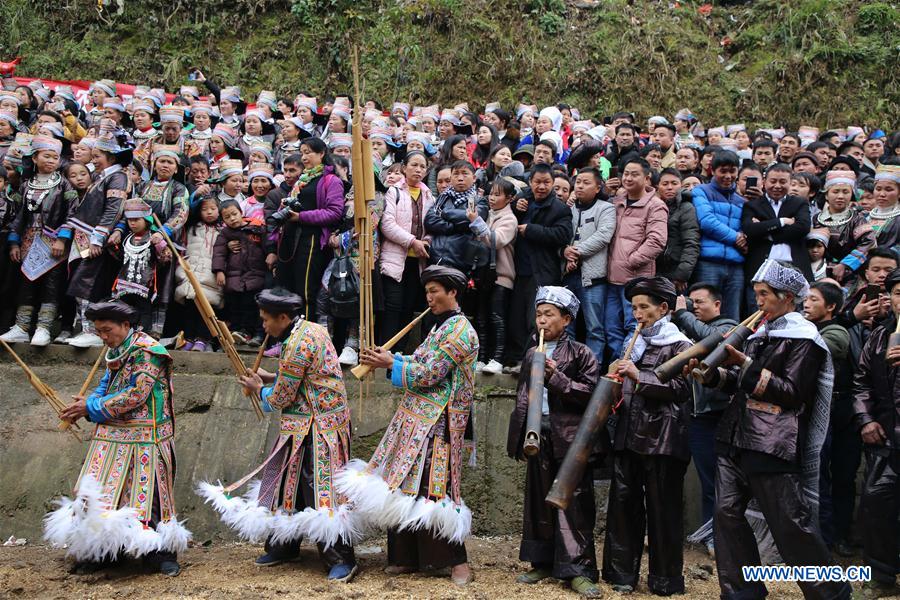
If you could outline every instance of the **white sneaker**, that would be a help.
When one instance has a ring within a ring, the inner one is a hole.
[[[339,357],[339,364],[347,366],[354,366],[358,364],[358,352],[352,348],[346,345],[343,349]]]
[[[492,375],[501,374],[503,369],[503,365],[497,361],[492,359],[483,367],[482,371],[483,373]]]
[[[485,367],[485,363],[480,361],[477,361],[475,365],[475,373],[481,373]]]
[[[11,329],[0,337],[5,342],[9,343],[28,342],[30,338],[27,332],[17,325],[14,325]]]
[[[54,343],[67,343],[68,340],[72,338],[72,331],[62,330],[58,336],[54,339]]]
[[[101,338],[95,334],[83,332],[82,333],[68,340],[68,344],[77,348],[84,348],[99,347],[103,345],[103,342]]]
[[[30,342],[32,346],[40,347],[44,347],[50,344],[52,340],[49,330],[44,327],[37,326],[35,333]]]

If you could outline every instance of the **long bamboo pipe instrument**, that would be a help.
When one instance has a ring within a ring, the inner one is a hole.
[[[385,350],[389,350],[411,331],[415,325],[419,323],[425,316],[431,313],[430,309],[422,312],[406,326],[381,346]],[[360,364],[351,369],[351,373],[358,379],[362,379],[372,371],[373,367],[368,365]]]

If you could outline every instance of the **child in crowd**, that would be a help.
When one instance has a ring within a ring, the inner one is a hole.
[[[594,538],[596,512],[592,469],[586,468],[568,508],[561,510],[550,507],[545,500],[573,438],[586,406],[600,375],[599,364],[590,348],[570,338],[565,328],[577,317],[580,302],[569,289],[556,286],[544,286],[537,290],[535,303],[536,329],[544,333],[544,352],[546,357],[539,450],[538,455],[527,458],[522,539],[518,559],[531,563],[532,569],[516,578],[518,583],[534,584],[551,577],[568,580],[574,592],[590,597],[600,597]],[[536,347],[527,350],[518,379],[515,408],[510,418],[507,445],[508,456],[524,461],[523,447],[530,394],[529,380]],[[608,442],[603,429],[593,449],[605,452],[608,448]]]
[[[153,223],[153,212],[151,206],[138,198],[127,200],[123,203],[124,215],[129,232],[122,244],[121,253],[121,267],[114,283],[112,296],[123,301],[136,308],[140,316],[138,326],[143,331],[150,332],[153,324],[153,309],[158,299],[157,288],[157,264],[165,256],[171,256],[165,241],[154,243],[150,238],[157,227]]]
[[[214,197],[205,196],[193,205],[188,223],[185,259],[201,285],[204,293],[211,306],[218,309],[223,306],[223,286],[218,283],[212,267],[214,249],[219,235],[220,218],[218,202]],[[202,318],[194,301],[196,294],[184,270],[178,264],[175,274],[175,301],[184,306],[182,325],[186,344],[181,349],[185,351],[212,351],[211,335]]]
[[[873,178],[867,178],[858,184],[858,192],[860,195],[857,205],[859,210],[862,214],[867,216],[869,213],[876,205],[874,194],[874,186],[875,182]]]
[[[255,300],[255,294],[264,288],[267,270],[263,245],[265,230],[264,223],[258,219],[245,219],[238,203],[232,200],[225,200],[219,209],[225,227],[220,231],[213,252],[212,269],[215,274],[217,285],[224,288],[225,308],[234,339],[237,343],[259,346],[262,341],[259,318]]]
[[[810,204],[810,209],[812,222],[815,223],[816,217],[822,210],[816,200],[821,188],[821,182],[820,178],[812,174],[803,172],[801,173],[793,173],[790,178],[788,195],[796,196],[804,200]]]
[[[490,272],[490,264],[479,281],[482,288],[478,296],[478,334],[481,341],[479,359],[475,370],[490,374],[501,374],[503,366],[506,332],[505,323],[515,277],[513,254],[518,222],[509,205],[516,196],[516,187],[507,179],[498,176],[493,182],[488,200],[490,211],[486,223],[473,208],[467,209],[467,216],[470,222],[470,228],[479,240],[493,249],[495,270]]]
[[[814,277],[815,282],[828,277],[827,270],[826,251],[830,236],[827,229],[814,229],[806,236],[806,244],[812,272]]]

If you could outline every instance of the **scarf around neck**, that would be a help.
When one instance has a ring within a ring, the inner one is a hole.
[[[664,346],[680,342],[692,343],[670,320],[670,317],[667,315],[649,327],[642,329],[631,353],[630,359],[636,363],[641,359],[648,346]]]

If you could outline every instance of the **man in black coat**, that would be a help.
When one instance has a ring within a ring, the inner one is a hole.
[[[798,197],[786,195],[790,184],[791,170],[787,165],[777,164],[767,169],[764,180],[764,195],[755,198],[748,192],[750,199],[744,206],[742,216],[742,230],[748,238],[748,250],[745,262],[745,279],[751,278],[766,258],[791,263],[800,270],[810,282],[813,278],[805,241],[811,225],[811,218],[808,203]],[[747,305],[752,309],[756,307],[752,289],[748,289]]]
[[[513,209],[519,223],[515,247],[514,261],[516,274],[510,310],[510,323],[528,325],[522,327],[516,326],[509,329],[507,363],[519,364],[524,356],[527,342],[534,330],[534,302],[537,290],[541,286],[561,284],[562,274],[561,252],[573,237],[572,210],[557,198],[553,190],[553,175],[549,165],[538,164],[532,167],[530,187],[516,199]]]

